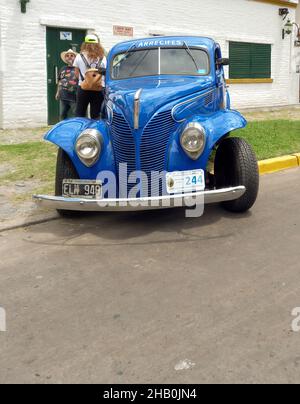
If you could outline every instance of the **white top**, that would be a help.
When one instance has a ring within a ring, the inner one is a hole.
[[[87,68],[80,54],[78,54],[75,59],[73,65],[79,69],[84,78]],[[95,68],[97,65],[99,61],[99,59],[93,60],[89,59],[85,53],[83,53],[91,67],[91,68]],[[100,67],[106,68],[107,66],[107,60],[105,56],[104,56],[100,65]],[[105,87],[105,78],[106,77],[102,76],[102,86]],[[79,85],[81,85],[82,81],[83,81],[81,76],[79,73]]]

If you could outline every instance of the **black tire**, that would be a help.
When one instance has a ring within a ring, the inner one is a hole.
[[[245,212],[253,206],[257,198],[259,187],[259,173],[256,155],[255,154],[251,146],[242,138],[233,137],[222,140],[217,150],[215,160],[215,175],[216,185],[218,189],[222,188],[231,187],[242,185],[246,186],[246,192],[238,199],[231,201],[222,202],[222,206],[227,210],[233,212]]]
[[[78,179],[79,177],[77,172],[71,160],[65,151],[59,148],[57,156],[56,172],[55,189],[55,196],[62,196],[63,190],[63,179]],[[57,209],[57,211],[61,216],[68,217],[72,217],[78,215],[79,212],[75,211]]]

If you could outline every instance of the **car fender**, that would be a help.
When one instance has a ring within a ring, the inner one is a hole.
[[[247,121],[238,111],[232,110],[220,110],[211,116],[207,117],[203,121],[203,119],[198,120],[204,127],[206,131],[207,137],[207,145],[209,149],[212,149],[219,140],[229,133],[235,130],[243,128],[247,125]]]
[[[232,131],[243,128],[247,125],[247,121],[238,111],[232,110],[221,110],[217,112],[209,115],[195,116],[181,125],[171,141],[168,160],[168,170],[173,171],[182,170],[201,169],[205,170],[210,156],[216,144],[225,136]],[[205,148],[201,156],[196,161],[189,158],[180,145],[180,136],[185,126],[191,122],[198,122],[203,126],[206,132],[206,143]]]
[[[45,135],[44,139],[54,144],[65,151],[67,153],[75,167],[81,179],[91,179],[96,178],[99,172],[104,170],[115,172],[114,156],[110,140],[105,123],[102,121],[96,121],[84,118],[73,118],[61,122],[56,125]],[[75,144],[78,137],[87,128],[96,129],[101,132],[103,139],[103,145],[100,157],[97,163],[91,167],[87,167],[81,162],[76,153],[75,148]]]

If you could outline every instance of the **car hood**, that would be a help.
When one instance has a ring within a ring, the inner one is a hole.
[[[140,127],[144,126],[158,109],[175,101],[179,101],[190,95],[199,93],[209,88],[213,85],[213,80],[209,77],[176,77],[168,76],[164,78],[148,78],[113,81],[107,87],[107,94],[108,98],[117,109],[121,109],[131,127],[133,127],[134,99],[135,94],[139,89],[143,89],[140,96]]]

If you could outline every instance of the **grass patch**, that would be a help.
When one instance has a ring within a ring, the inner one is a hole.
[[[257,121],[249,122],[246,128],[232,132],[232,136],[237,136],[242,137],[248,141],[253,147],[259,160],[293,153],[300,152],[300,121],[278,120],[271,120],[267,121]]]
[[[32,142],[13,145],[0,145],[0,161],[5,164],[8,164],[10,168],[6,173],[2,173],[0,180],[0,185],[4,185],[12,182],[34,180],[42,183],[44,188],[49,189],[50,185],[53,188],[55,173],[57,147],[49,143],[41,142]]]

